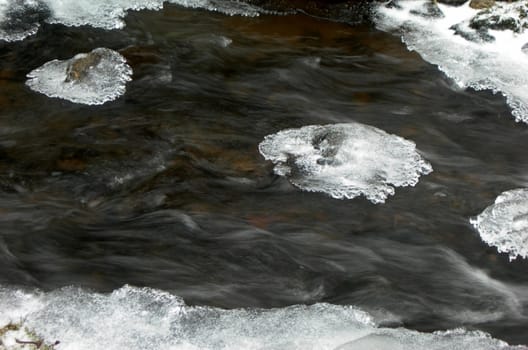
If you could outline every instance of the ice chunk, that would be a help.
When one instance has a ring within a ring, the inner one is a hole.
[[[416,51],[427,61],[435,65],[461,87],[468,87],[478,90],[489,90],[502,93],[512,109],[512,113],[516,120],[528,123],[528,56],[522,50],[528,39],[526,12],[528,8],[525,2],[507,3],[498,1],[492,9],[480,11],[469,7],[469,2],[457,7],[437,4],[444,16],[430,17],[419,16],[419,10],[429,1],[423,0],[397,0],[397,6],[379,5],[376,12],[376,24],[379,29],[399,34],[409,49]]]
[[[65,99],[75,103],[94,105],[102,104],[108,101],[114,100],[125,93],[127,82],[131,80],[132,70],[122,55],[112,50],[104,48],[98,48],[88,53],[79,54],[68,60],[53,60],[34,70],[27,75],[29,79],[26,83],[32,90],[42,93],[50,97],[55,97]]]
[[[181,298],[159,290],[125,286],[109,294],[90,293],[80,289],[71,287],[47,293],[16,290],[0,286],[0,327],[11,321],[21,323],[49,342],[59,340],[61,350],[116,349],[197,349],[295,350],[400,349],[500,350],[508,348],[508,344],[479,331],[471,332],[460,330],[430,333],[422,333],[401,328],[390,329],[377,326],[369,314],[353,306],[343,306],[320,303],[308,306],[301,305],[272,309],[236,309],[230,310],[201,306],[187,306]]]
[[[326,193],[334,198],[349,199],[362,195],[374,203],[383,203],[388,196],[394,194],[394,187],[413,186],[417,184],[419,177],[432,171],[431,165],[423,159],[416,150],[414,143],[376,128],[357,123],[306,126],[299,129],[290,129],[266,136],[259,146],[260,153],[275,164],[275,174],[288,177],[291,183],[303,190]]]
[[[52,17],[47,21],[51,23],[59,23],[68,26],[74,26],[89,25],[95,27],[107,29],[119,29],[124,27],[123,17],[125,17],[128,10],[141,10],[145,9],[154,10],[161,9],[163,5],[163,0],[93,0],[89,1],[83,0],[46,0],[52,12]]]
[[[110,30],[123,28],[125,24],[123,20],[129,10],[160,10],[163,6],[165,0],[0,0],[0,40],[13,41],[21,40],[37,32],[41,21],[45,20],[49,23],[57,23],[69,26],[80,26],[87,25]],[[258,7],[234,0],[168,0],[167,2],[191,8],[200,8],[223,13],[229,15],[258,16],[262,10]]]
[[[473,225],[479,232],[484,242],[491,246],[495,246],[499,252],[508,253],[511,261],[519,256],[523,258],[528,258],[528,189],[522,188],[504,192],[496,198],[495,203],[486,208],[480,215],[470,220]]]
[[[9,41],[7,42],[22,40],[28,36],[35,34],[39,30],[41,20],[49,16],[49,10],[45,4],[36,0],[19,0],[15,1],[5,0],[0,0],[0,40]]]
[[[236,15],[252,17],[259,16],[261,12],[265,12],[260,8],[249,4],[242,1],[234,0],[167,0],[171,3],[176,4],[187,7],[194,8],[202,8],[210,11],[214,11],[222,13],[228,15],[232,16]]]

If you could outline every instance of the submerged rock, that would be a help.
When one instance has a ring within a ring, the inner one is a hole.
[[[274,173],[287,177],[292,184],[306,191],[325,193],[336,199],[351,199],[361,195],[374,203],[383,203],[388,196],[394,194],[394,187],[413,186],[418,182],[419,177],[432,171],[431,165],[423,159],[416,150],[414,143],[376,128],[357,123],[321,125],[306,126],[299,129],[290,129],[266,136],[259,146],[260,153],[267,159],[275,163]]]
[[[353,23],[361,23],[369,20],[371,14],[372,4],[376,0],[243,0],[246,2],[271,12],[290,13],[301,12],[313,16],[342,22]]]
[[[496,198],[495,203],[486,208],[480,215],[470,221],[478,231],[483,241],[489,245],[496,247],[499,252],[504,253],[508,253],[511,261],[519,256],[523,258],[528,258],[528,189],[522,188],[504,192]]]
[[[123,56],[112,50],[104,48],[98,48],[89,53],[79,54],[68,60],[53,60],[34,70],[27,75],[29,79],[26,83],[32,90],[42,93],[50,97],[55,97],[65,99],[75,103],[94,105],[102,104],[106,102],[114,100],[124,94],[126,89],[126,82],[131,81],[132,70]]]

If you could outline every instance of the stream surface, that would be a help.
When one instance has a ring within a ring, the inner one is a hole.
[[[110,293],[127,285],[157,289],[181,297],[186,304],[226,309],[285,308],[290,305],[324,303],[355,306],[372,315],[382,327],[399,327],[426,332],[459,328],[483,331],[510,344],[528,344],[528,262],[521,258],[512,261],[484,243],[469,221],[491,204],[500,193],[528,185],[527,125],[515,122],[503,96],[462,89],[436,68],[406,48],[398,36],[376,30],[373,25],[346,25],[298,15],[242,17],[166,4],[162,10],[130,12],[121,31],[43,24],[37,34],[18,42],[0,42],[0,296],[5,306],[14,290],[52,292],[68,285],[99,293]],[[415,187],[397,188],[384,204],[374,204],[362,197],[349,200],[334,199],[322,193],[304,192],[273,172],[273,164],[262,157],[257,147],[264,137],[290,127],[349,122],[367,124],[412,141],[435,171],[421,178]],[[100,106],[85,106],[35,93],[25,85],[26,73],[53,59],[65,59],[103,46],[120,52],[135,71],[123,97]]]

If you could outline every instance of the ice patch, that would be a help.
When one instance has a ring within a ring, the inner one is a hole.
[[[324,192],[336,199],[351,199],[363,194],[372,203],[383,203],[388,196],[394,194],[394,187],[413,186],[417,184],[419,177],[432,171],[431,165],[423,159],[417,151],[414,143],[376,128],[358,123],[306,126],[299,129],[290,129],[266,136],[259,146],[260,153],[267,159],[275,163],[274,173],[288,178],[292,184],[304,190],[315,192]]]
[[[32,90],[42,93],[50,97],[62,98],[72,102],[91,105],[99,105],[116,99],[125,93],[127,82],[131,80],[132,70],[123,56],[112,50],[104,48],[98,48],[87,54],[79,54],[68,60],[53,60],[34,70],[27,75],[28,79],[26,83]]]
[[[4,0],[0,0],[0,41],[2,40],[10,42],[22,40],[27,37],[36,33],[40,26],[40,21],[45,17],[48,12],[47,7],[38,1],[36,0],[20,0],[16,1]]]
[[[478,90],[489,90],[502,93],[510,106],[516,121],[528,122],[528,57],[522,48],[528,41],[528,31],[524,30],[526,26],[526,20],[522,18],[524,2],[512,3],[496,3],[492,10],[479,11],[469,7],[469,1],[464,5],[457,7],[437,4],[444,16],[424,16],[419,14],[427,4],[426,0],[406,0],[393,2],[392,6],[380,5],[376,12],[376,22],[379,29],[400,34],[408,49],[416,51],[427,61],[435,65],[461,87],[468,87]],[[514,19],[513,30],[490,22],[490,17],[498,23],[503,19],[505,24],[512,22],[505,19],[506,14]],[[489,27],[483,27],[476,22],[479,18],[490,23]],[[500,26],[503,30],[496,30]]]
[[[11,41],[23,40],[24,38],[37,32],[41,21],[44,20],[49,23],[57,23],[69,26],[81,26],[86,25],[109,30],[123,28],[125,24],[123,20],[128,11],[151,10],[160,10],[163,6],[165,0],[93,0],[89,1],[83,0],[0,0],[0,40]],[[229,15],[258,16],[262,10],[258,7],[234,0],[170,0],[166,2],[192,8],[202,8],[207,10],[220,12]]]
[[[511,261],[519,256],[523,258],[528,258],[528,189],[521,188],[504,192],[496,198],[495,203],[486,208],[482,213],[470,221],[479,232],[484,242],[491,246],[495,246],[499,252],[508,253]]]
[[[11,321],[20,322],[50,343],[60,341],[60,350],[117,349],[204,349],[267,349],[339,350],[358,349],[419,349],[482,350],[515,349],[504,342],[492,338],[485,333],[460,330],[430,333],[421,333],[401,328],[391,329],[378,327],[369,314],[353,306],[341,306],[328,304],[300,305],[274,309],[243,309],[225,310],[216,308],[187,306],[179,297],[158,290],[125,286],[109,294],[90,293],[78,288],[66,288],[49,293],[27,292],[0,287],[0,327]]]

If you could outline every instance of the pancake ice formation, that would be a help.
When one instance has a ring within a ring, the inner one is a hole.
[[[53,60],[30,72],[26,84],[33,90],[49,96],[64,99],[76,103],[91,105],[99,105],[116,99],[124,94],[126,89],[126,83],[131,80],[132,70],[122,55],[115,51],[105,48],[98,48],[88,53],[79,54],[68,60]]]
[[[389,134],[377,128],[357,123],[306,126],[298,129],[290,129],[266,136],[259,146],[260,153],[275,164],[274,170],[276,174],[287,177],[292,184],[306,191],[325,193],[336,199],[351,199],[361,195],[374,203],[383,203],[389,195],[394,195],[394,187],[415,186],[420,176],[432,172],[432,166],[421,157],[417,151],[414,143],[398,136]]]
[[[508,253],[511,261],[519,256],[523,258],[528,258],[528,189],[522,188],[504,192],[496,198],[495,203],[486,208],[483,212],[471,221],[474,227],[478,230],[483,241],[489,245],[496,247],[499,252],[504,253]]]

